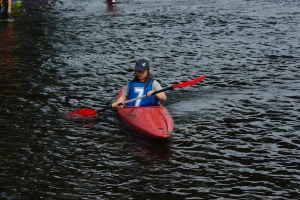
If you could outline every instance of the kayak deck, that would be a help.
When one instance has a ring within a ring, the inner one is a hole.
[[[160,140],[167,139],[171,137],[174,126],[174,122],[172,117],[168,110],[164,106],[160,104],[159,106],[138,107],[132,106],[121,106],[116,108],[117,113],[120,118],[129,128],[137,133],[150,138]],[[117,98],[121,96],[123,92],[126,88],[124,85],[121,89]]]

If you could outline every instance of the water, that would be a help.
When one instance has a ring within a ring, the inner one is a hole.
[[[105,1],[80,1],[74,0],[56,1],[13,1],[13,22],[0,22],[0,80],[1,84],[0,95],[0,156],[0,193],[2,199],[220,199],[300,199],[300,193],[300,143],[299,102],[300,78],[299,74],[300,64],[299,1],[259,1],[198,1],[168,0],[162,1],[150,0],[144,1],[130,0],[118,1],[117,7],[108,7]],[[72,121],[62,118],[62,113],[85,107],[97,109],[107,105],[115,98],[119,89],[131,79],[135,60],[145,58],[150,60],[154,77],[165,87],[206,74],[206,80],[192,87],[167,92],[168,100],[164,103],[175,120],[174,134],[170,140],[157,143],[135,135],[122,128],[111,110],[102,113],[96,120]]]

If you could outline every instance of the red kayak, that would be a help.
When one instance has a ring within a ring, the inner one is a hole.
[[[152,139],[161,140],[165,140],[171,137],[174,126],[174,122],[172,117],[168,110],[164,106],[160,104],[159,106],[140,107],[130,106],[122,106],[116,107],[116,111],[122,121],[132,130],[137,133]],[[123,92],[126,88],[124,85],[121,89],[117,97],[117,100],[121,96]]]

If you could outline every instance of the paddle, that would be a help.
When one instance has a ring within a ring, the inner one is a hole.
[[[71,118],[90,118],[95,117],[97,113],[105,111],[112,108],[111,104],[110,106],[103,108],[99,110],[95,110],[86,108],[71,112],[66,113],[66,117]],[[195,79],[177,84],[173,84],[172,86],[156,91],[151,94],[151,96],[152,96],[161,92],[168,91],[166,90],[171,90],[177,88],[182,88],[190,86],[195,84],[205,79],[206,75],[204,75]],[[132,99],[119,103],[118,106],[125,105],[123,104],[129,103],[146,97],[148,96],[144,95],[143,96]]]

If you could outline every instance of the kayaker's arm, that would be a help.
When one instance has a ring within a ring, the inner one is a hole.
[[[113,103],[112,106],[113,107],[117,107],[119,103],[121,103],[125,101],[126,101],[127,97],[125,95],[121,95],[118,100]]]
[[[147,94],[148,97],[152,95],[156,97],[159,101],[166,101],[167,97],[163,90],[162,89],[161,85],[155,80],[154,79],[152,87],[152,91],[149,91]],[[155,92],[154,94],[152,93]]]
[[[165,92],[160,92],[162,93],[159,93],[155,95],[158,99],[158,100],[162,101],[166,101],[167,100],[167,96],[166,96]]]
[[[165,93],[166,92],[161,92],[154,95],[159,101],[166,101],[167,97]],[[147,94],[148,97],[150,97],[154,91],[149,91]]]

